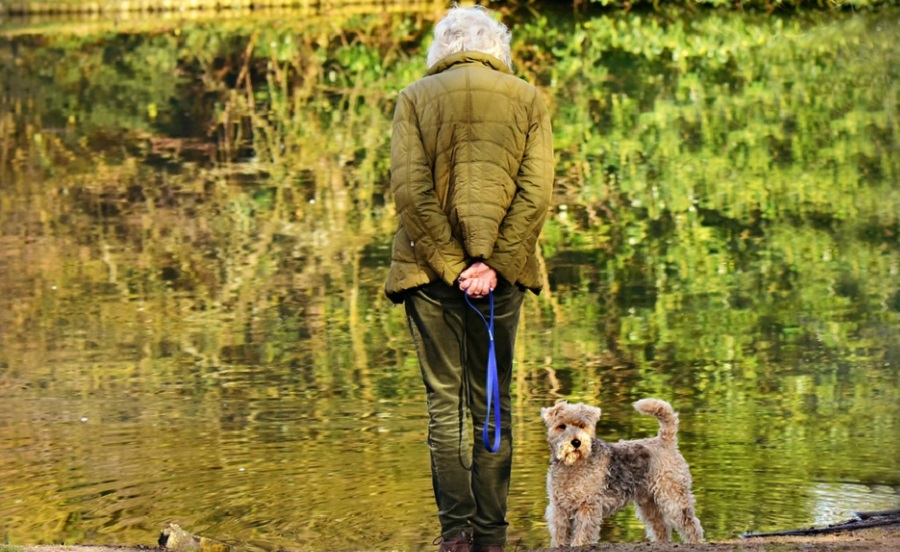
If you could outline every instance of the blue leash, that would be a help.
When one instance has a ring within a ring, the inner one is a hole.
[[[494,453],[499,449],[501,437],[501,422],[500,395],[494,336],[494,300],[493,293],[489,292],[490,313],[488,320],[470,300],[468,293],[463,291],[466,303],[479,315],[486,327],[489,340],[487,370],[487,402],[486,415],[483,427],[482,438],[485,447],[489,452]],[[489,426],[492,403],[493,405],[494,429],[494,437],[492,446],[489,437]]]

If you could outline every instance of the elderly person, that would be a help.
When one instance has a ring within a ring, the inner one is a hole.
[[[391,186],[399,217],[399,227],[394,239],[386,292],[393,301],[404,303],[427,394],[432,480],[441,528],[441,552],[502,552],[507,530],[506,514],[512,455],[510,393],[512,359],[519,316],[526,289],[538,294],[542,285],[535,245],[548,211],[554,174],[551,126],[547,110],[536,88],[511,74],[510,32],[481,6],[453,8],[436,26],[427,59],[428,74],[400,92],[396,106],[391,143]],[[487,415],[486,368],[489,347],[485,321],[467,304],[465,296],[489,319],[492,294],[501,412],[500,446],[493,454],[473,438],[472,426],[481,424]]]

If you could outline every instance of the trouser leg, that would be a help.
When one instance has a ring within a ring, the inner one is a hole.
[[[482,442],[482,427],[487,416],[492,420],[488,435],[489,442],[493,445],[493,413],[487,411],[487,364],[488,346],[487,335],[480,332],[469,343],[467,349],[467,372],[470,382],[471,412],[475,427],[475,443],[473,451],[473,490],[476,497],[477,509],[473,522],[474,540],[479,545],[505,544],[508,523],[506,519],[507,503],[510,480],[512,452],[511,407],[510,389],[514,346],[524,293],[515,286],[503,283],[495,288],[494,332],[499,384],[501,412],[501,442],[498,452],[492,453],[486,450]],[[469,323],[483,328],[483,322],[470,308],[467,312]],[[476,303],[486,319],[489,315],[489,301],[483,300]]]
[[[418,354],[427,396],[433,486],[444,539],[454,538],[462,529],[471,532],[478,544],[502,544],[505,540],[507,523],[505,518],[512,457],[510,400],[509,390],[515,336],[524,293],[514,286],[502,281],[495,291],[495,344],[501,400],[501,444],[496,454],[485,451],[481,441],[481,429],[486,413],[486,374],[488,339],[484,323],[466,303],[460,291],[440,283],[432,284],[410,293],[405,302],[410,328]],[[489,313],[488,300],[474,301],[487,319]]]
[[[434,285],[410,293],[405,302],[410,330],[415,344],[425,387],[429,419],[428,442],[431,454],[432,481],[443,538],[447,540],[454,539],[462,530],[471,533],[470,522],[476,509],[475,500],[471,487],[471,442],[468,436],[471,430],[466,413],[466,389],[462,366],[462,349],[464,329],[463,314],[446,291]]]

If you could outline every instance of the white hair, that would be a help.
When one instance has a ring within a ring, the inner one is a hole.
[[[452,7],[445,17],[438,22],[434,29],[434,40],[427,53],[427,64],[429,68],[446,56],[464,51],[478,51],[495,57],[511,69],[511,59],[510,46],[511,34],[506,25],[493,19],[489,10],[479,5],[469,7]]]

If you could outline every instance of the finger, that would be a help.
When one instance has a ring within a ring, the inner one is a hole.
[[[489,290],[489,284],[485,280],[481,279],[478,284],[478,292],[483,296],[487,294]]]
[[[465,291],[470,297],[477,298],[481,298],[483,295],[480,285],[479,281],[477,279],[473,279],[470,284]]]

